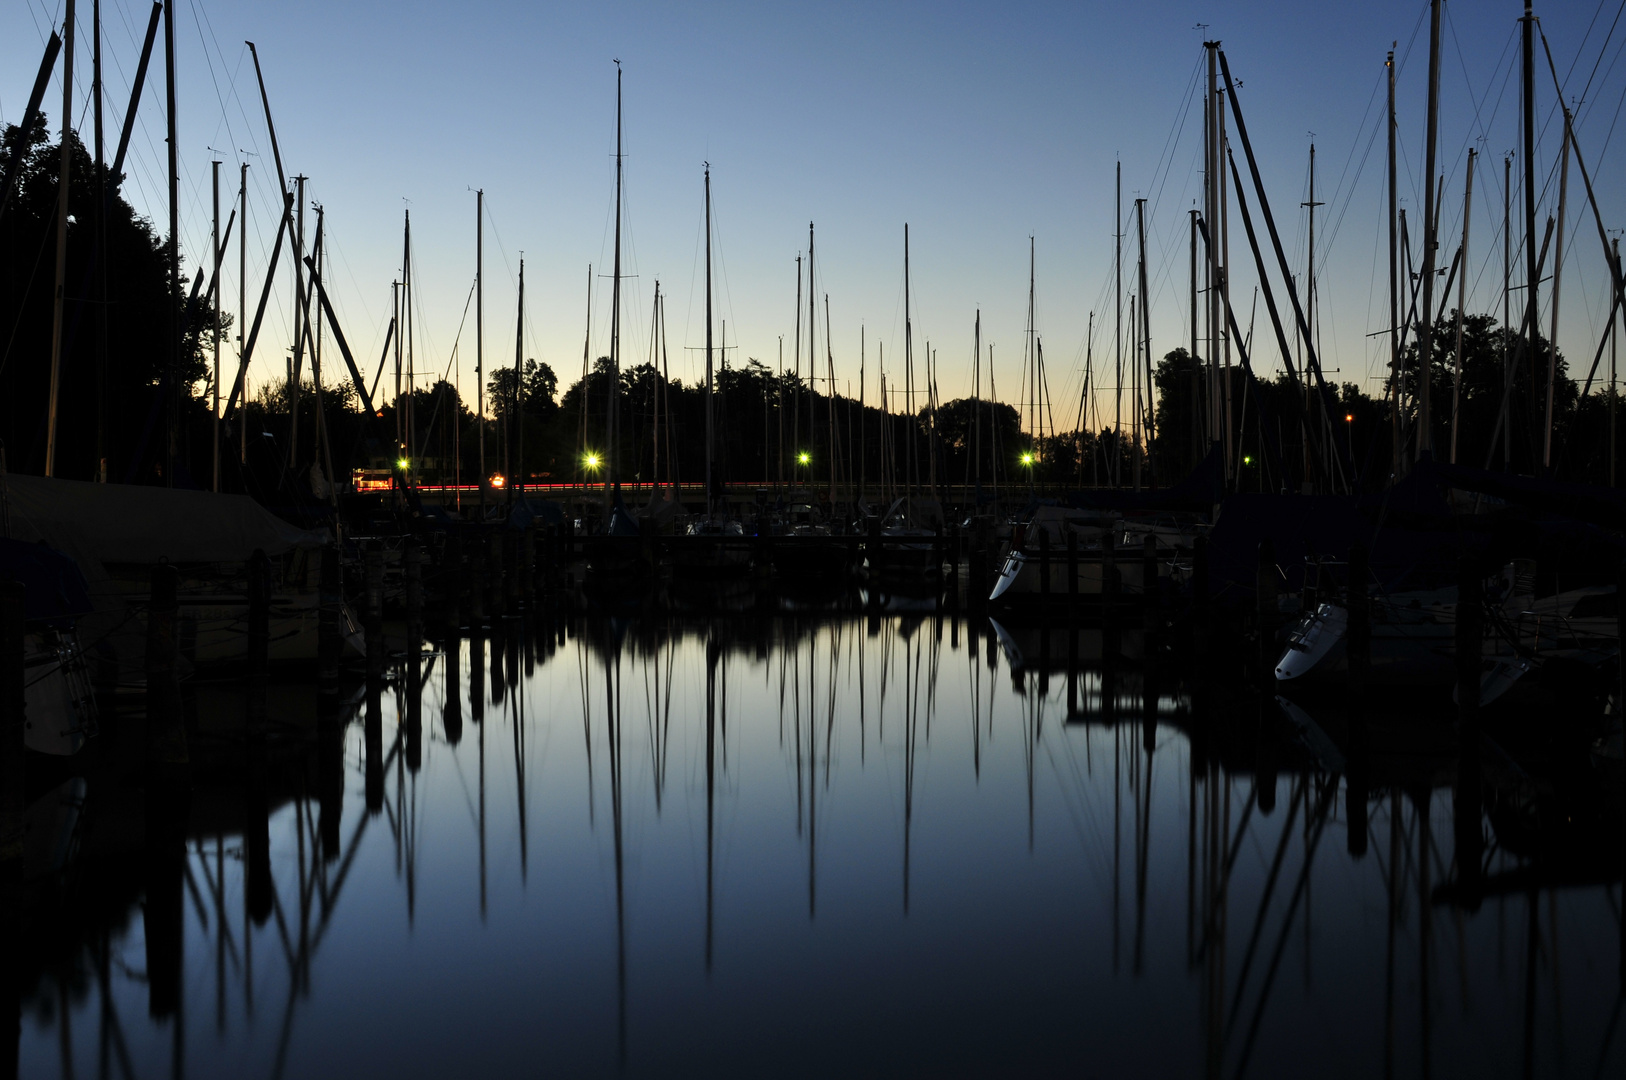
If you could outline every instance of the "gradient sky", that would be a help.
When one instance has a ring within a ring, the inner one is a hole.
[[[857,394],[861,326],[867,341],[868,400],[874,402],[877,351],[884,346],[889,381],[903,377],[903,223],[910,223],[914,344],[936,349],[943,397],[969,392],[974,312],[994,346],[1000,397],[1015,400],[1022,367],[1030,235],[1037,245],[1037,313],[1057,426],[1074,426],[1091,310],[1099,385],[1112,386],[1113,163],[1123,161],[1126,294],[1134,285],[1133,198],[1147,196],[1154,356],[1188,340],[1187,211],[1201,192],[1201,114],[1192,97],[1206,34],[1223,40],[1285,244],[1303,272],[1307,156],[1313,131],[1318,155],[1318,267],[1325,367],[1377,391],[1387,317],[1381,121],[1384,52],[1398,40],[1402,198],[1420,217],[1428,31],[1426,3],[840,4],[237,3],[184,0],[176,5],[183,241],[189,264],[209,245],[209,160],[219,157],[229,203],[242,150],[250,152],[249,285],[251,315],[275,227],[275,174],[245,38],[258,45],[286,171],[309,175],[308,198],[327,207],[333,292],[348,339],[370,374],[380,354],[401,259],[403,211],[413,214],[420,370],[447,370],[456,340],[464,394],[473,399],[474,310],[458,333],[475,270],[475,187],[487,192],[485,336],[487,368],[514,358],[515,280],[522,250],[527,270],[526,354],[551,363],[566,386],[581,374],[588,266],[607,275],[613,250],[615,57],[624,62],[626,213],[622,332],[626,361],[646,358],[654,282],[666,293],[672,375],[692,379],[703,369],[702,162],[712,163],[719,315],[740,356],[791,363],[796,259],[816,222],[821,368],[827,293],[838,381]],[[1470,311],[1500,308],[1502,157],[1518,143],[1518,0],[1446,6],[1439,169],[1447,176],[1441,247],[1447,262],[1460,241],[1465,154],[1480,147],[1469,262]],[[1615,0],[1537,6],[1568,96],[1579,98],[1577,134],[1609,228],[1626,225],[1626,190],[1614,128],[1626,88],[1626,23]],[[1573,169],[1559,343],[1576,367],[1588,365],[1607,313],[1607,276],[1577,173]],[[0,10],[0,121],[19,120],[45,38],[63,16],[62,0],[15,0]],[[129,158],[127,196],[158,223],[165,222],[162,54],[158,54]],[[149,7],[147,0],[104,0],[109,126],[121,121]],[[251,377],[280,373],[291,326],[292,282],[275,288]],[[1546,66],[1538,77],[1538,183],[1554,208],[1560,133]],[[1233,211],[1233,302],[1246,328],[1256,273]],[[82,112],[90,94],[89,0],[80,0],[76,96]],[[593,355],[609,351],[609,280],[594,281]],[[1255,332],[1258,369],[1279,367],[1262,303]],[[223,290],[236,307],[235,238]],[[46,98],[54,128],[62,99],[59,80]]]

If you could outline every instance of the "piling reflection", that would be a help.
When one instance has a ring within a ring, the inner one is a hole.
[[[1173,642],[1155,621],[1023,628],[947,612],[593,618],[547,608],[405,639],[392,667],[349,695],[251,684],[239,697],[200,687],[188,768],[124,773],[109,765],[29,796],[29,857],[4,890],[7,1050],[20,1073],[326,1075],[353,1068],[507,1070],[547,1063],[565,1072],[750,1071],[814,1016],[825,1036],[804,1044],[806,1069],[933,1073],[1010,1067],[1241,1076],[1290,1074],[1331,1045],[1363,1074],[1611,1072],[1621,1066],[1620,773],[1562,744],[1520,742],[1508,720],[1350,693],[1325,701],[1280,700]],[[145,739],[133,723],[108,738]]]

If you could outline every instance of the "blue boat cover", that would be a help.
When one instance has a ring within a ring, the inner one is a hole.
[[[57,623],[91,612],[92,606],[86,581],[75,561],[45,544],[0,538],[0,579],[18,580],[24,587],[25,617],[27,621]]]

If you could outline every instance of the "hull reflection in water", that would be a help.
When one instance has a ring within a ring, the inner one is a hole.
[[[1315,712],[1247,686],[1161,631],[1029,629],[919,610],[887,615],[508,621],[509,634],[440,643],[349,704],[323,707],[313,686],[276,687],[261,737],[242,738],[243,699],[219,688],[187,693],[194,738],[190,781],[165,784],[109,762],[32,799],[26,884],[5,894],[15,1064],[21,1075],[353,1076],[576,1075],[1241,1075],[1618,1074],[1626,1060],[1618,1013],[1620,767],[1455,734],[1451,715],[1415,714],[1352,694]]]

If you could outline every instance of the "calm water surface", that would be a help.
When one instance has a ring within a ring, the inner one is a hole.
[[[1485,816],[1459,829],[1449,727],[1376,709],[1353,759],[1344,713],[1309,728],[1166,670],[1148,686],[1138,669],[1036,672],[1034,635],[997,640],[984,620],[890,619],[691,624],[586,622],[550,637],[467,642],[425,661],[415,710],[407,672],[329,731],[269,752],[252,785],[237,768],[199,769],[167,860],[142,845],[139,794],[87,790],[79,859],[62,882],[58,924],[45,917],[21,1011],[22,1076],[933,1075],[1622,1075],[1619,883],[1535,884]],[[1460,837],[1481,837],[1486,896],[1474,911],[1451,903]],[[314,713],[314,690],[276,690],[271,710]],[[197,690],[198,728],[241,707]]]

